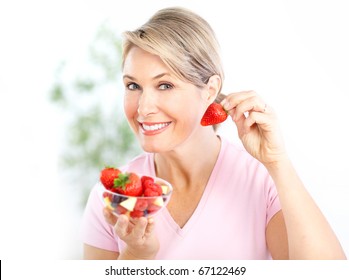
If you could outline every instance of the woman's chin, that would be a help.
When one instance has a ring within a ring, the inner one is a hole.
[[[164,152],[164,150],[157,146],[151,145],[142,145],[142,148],[145,152],[150,153],[157,153]]]
[[[140,145],[143,151],[150,153],[161,153],[168,152],[170,149],[171,151],[168,141],[140,141]]]

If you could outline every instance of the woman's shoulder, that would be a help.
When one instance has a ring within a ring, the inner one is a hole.
[[[239,161],[243,160],[244,161],[258,161],[250,155],[245,149],[244,146],[240,143],[234,142],[223,137],[221,137],[222,145],[222,150],[223,154],[227,156],[227,158],[232,159],[239,159]]]
[[[236,170],[240,170],[240,172],[247,173],[259,171],[259,172],[266,173],[266,170],[262,163],[261,163],[246,151],[242,144],[236,143],[226,139],[222,137],[222,154],[221,158],[223,167],[231,169],[232,168]]]
[[[265,166],[246,151],[242,145],[229,142],[223,143],[225,145],[221,162],[219,168],[217,177],[220,177],[220,182],[224,182],[222,184],[233,186],[232,190],[237,193],[236,189],[239,189],[238,193],[245,193],[247,198],[251,200],[253,196],[256,201],[262,198],[261,201],[267,204],[274,200],[277,195],[275,185]]]

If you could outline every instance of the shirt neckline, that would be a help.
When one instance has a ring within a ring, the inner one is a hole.
[[[181,228],[174,220],[166,207],[159,213],[159,218],[166,222],[171,229],[176,232],[179,236],[184,237],[191,229],[200,217],[210,196],[211,191],[214,187],[218,172],[219,172],[221,164],[223,161],[222,159],[224,155],[224,151],[226,147],[226,141],[221,137],[219,137],[221,141],[221,145],[217,160],[212,171],[206,186],[203,194],[196,208],[191,216],[185,225]],[[151,172],[153,176],[156,176],[154,159],[154,155],[152,152],[151,157]]]

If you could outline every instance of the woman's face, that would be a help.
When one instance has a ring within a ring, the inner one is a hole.
[[[143,149],[148,152],[165,152],[173,150],[192,139],[196,132],[201,129],[200,120],[208,105],[207,97],[208,93],[205,88],[199,88],[192,84],[183,81],[177,78],[163,62],[160,57],[149,53],[137,47],[132,47],[127,56],[124,63],[123,76],[123,81],[125,86],[124,109],[129,123],[138,138]]]

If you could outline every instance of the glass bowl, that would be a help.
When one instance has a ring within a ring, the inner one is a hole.
[[[160,185],[162,189],[162,195],[158,196],[129,196],[113,192],[108,190],[103,187],[102,196],[105,206],[111,210],[114,215],[118,216],[124,214],[131,218],[136,218],[145,217],[147,218],[152,217],[164,208],[168,203],[170,199],[173,190],[172,185],[168,182],[160,178],[152,177],[154,180],[154,182]]]

